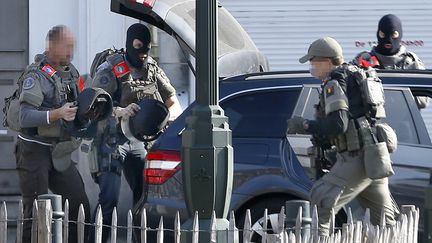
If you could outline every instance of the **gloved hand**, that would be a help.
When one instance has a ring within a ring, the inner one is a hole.
[[[114,109],[113,110],[113,115],[117,118],[127,119],[128,118],[131,116],[133,116],[140,110],[140,106],[134,103],[132,103],[127,106],[128,107],[123,108],[121,107],[117,107]]]
[[[306,119],[302,118],[304,117],[295,116],[287,121],[288,125],[287,129],[286,134],[305,134],[307,133],[304,126],[305,124]]]

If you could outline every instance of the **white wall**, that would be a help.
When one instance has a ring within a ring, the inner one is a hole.
[[[69,27],[76,36],[76,48],[73,62],[81,73],[88,73],[94,56],[98,52],[107,48],[114,46],[118,48],[124,47],[125,43],[126,31],[129,25],[138,21],[134,19],[126,17],[110,12],[110,0],[98,0],[94,1],[84,0],[78,0],[74,1],[68,0],[44,0],[43,2],[31,0],[29,4],[29,60],[32,61],[35,55],[44,51],[45,47],[45,38],[48,31],[51,27],[59,24],[63,24]]]
[[[384,0],[380,1],[372,0],[355,1],[337,0],[302,0],[298,1],[290,0],[219,0],[239,22],[250,35],[257,46],[269,59],[271,70],[306,70],[308,65],[298,63],[298,58],[305,54],[310,43],[319,37],[328,36],[336,38],[343,48],[346,60],[351,60],[358,53],[365,50],[370,50],[373,43],[377,39],[376,34],[378,22],[383,15],[391,13],[396,15],[402,20],[403,30],[403,40],[409,42],[407,48],[416,53],[425,63],[427,67],[432,68],[432,29],[431,25],[432,19],[432,0],[413,0],[409,1],[397,0]]]

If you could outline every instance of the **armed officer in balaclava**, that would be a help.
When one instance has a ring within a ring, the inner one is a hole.
[[[101,206],[103,215],[103,224],[110,225],[112,212],[118,202],[120,190],[121,172],[123,171],[126,179],[133,192],[133,199],[134,205],[140,198],[142,193],[144,160],[146,154],[145,143],[127,140],[119,127],[119,122],[127,120],[139,112],[140,106],[136,104],[144,99],[155,99],[164,103],[169,110],[170,120],[174,120],[183,111],[176,96],[176,92],[169,79],[153,58],[148,55],[151,48],[151,37],[149,29],[145,25],[137,23],[129,27],[127,31],[126,52],[116,51],[109,54],[106,59],[97,69],[92,86],[102,88],[112,95],[114,105],[112,117],[106,121],[105,127],[99,129],[100,136],[93,141],[99,150],[96,163],[91,171],[95,180],[100,187],[99,202]],[[108,240],[109,228],[104,227],[103,232],[103,241]]]

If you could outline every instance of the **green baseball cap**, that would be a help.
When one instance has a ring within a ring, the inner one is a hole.
[[[314,41],[309,47],[308,52],[305,56],[301,57],[299,60],[300,63],[304,63],[310,60],[314,57],[323,57],[327,58],[338,57],[343,57],[343,54],[342,49],[338,42],[334,39],[330,37],[325,37]]]

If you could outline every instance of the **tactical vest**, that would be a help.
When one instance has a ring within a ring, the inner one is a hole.
[[[336,136],[328,137],[329,143],[336,146],[339,152],[348,151],[357,151],[366,143],[372,142],[371,141],[369,134],[365,134],[363,128],[369,129],[374,126],[377,121],[382,118],[385,118],[384,101],[384,92],[381,81],[377,76],[374,69],[369,69],[365,70],[353,65],[345,64],[332,72],[329,78],[332,79],[332,74],[338,73],[337,77],[345,80],[347,87],[345,91],[347,94],[349,102],[349,116],[348,129],[344,134],[340,134]],[[320,102],[317,106],[317,117],[325,117],[325,105],[324,92],[320,92]],[[349,92],[356,92],[350,94]]]
[[[155,99],[163,102],[162,98],[159,92],[158,87],[156,76],[157,72],[157,65],[150,56],[147,63],[145,68],[147,71],[146,78],[143,78],[143,80],[133,79],[130,69],[123,55],[117,53],[107,57],[107,62],[112,66],[112,70],[116,77],[118,81],[117,89],[113,96],[113,100],[117,101],[121,107],[125,107],[132,103],[137,103],[143,99]]]
[[[50,81],[54,87],[54,95],[53,99],[44,99],[41,106],[36,108],[40,110],[49,110],[59,108],[67,102],[74,102],[78,94],[78,87],[79,73],[72,64],[69,65],[67,71],[59,71],[52,67],[47,61],[45,55],[39,55],[35,58],[35,62],[28,66],[17,81],[18,88],[11,97],[5,98],[5,117],[4,126],[27,135],[35,137],[50,138],[60,138],[60,140],[67,139],[68,135],[64,128],[64,124],[60,121],[55,122],[52,124],[35,128],[19,128],[19,115],[20,105],[19,98],[22,91],[23,82],[29,75],[33,75],[35,79],[43,77]]]

